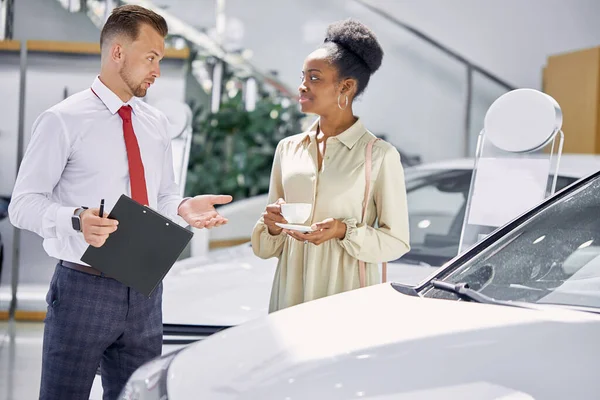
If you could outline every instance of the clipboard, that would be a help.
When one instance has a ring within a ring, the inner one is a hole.
[[[149,297],[159,284],[192,238],[193,233],[153,210],[137,202],[125,195],[121,196],[107,218],[119,220],[118,229],[108,237],[104,245],[98,248],[89,246],[81,258],[82,261],[124,284]]]

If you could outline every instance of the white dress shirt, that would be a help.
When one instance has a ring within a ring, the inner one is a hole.
[[[44,249],[51,257],[85,265],[80,259],[88,246],[82,234],[73,229],[71,219],[76,209],[82,206],[98,209],[101,199],[105,199],[105,211],[109,212],[122,194],[131,196],[128,161],[123,133],[123,121],[117,112],[125,103],[96,77],[92,85],[93,90],[87,89],[71,96],[42,113],[33,124],[32,135],[19,170],[9,208],[10,223],[19,228],[33,231],[42,237]],[[177,214],[178,207],[182,200],[174,176],[171,143],[168,133],[168,119],[159,111],[134,96],[128,103],[132,108],[132,121],[144,166],[149,206],[181,225],[186,224]]]

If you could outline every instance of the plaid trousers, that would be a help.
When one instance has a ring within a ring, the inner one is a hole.
[[[162,283],[149,298],[111,278],[96,276],[64,267],[57,264],[46,298],[48,306],[44,327],[40,399],[88,400],[97,368],[101,366],[104,400],[116,399],[132,373],[144,363],[160,355],[162,348]]]

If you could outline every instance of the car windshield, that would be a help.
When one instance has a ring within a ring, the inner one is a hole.
[[[455,268],[450,267],[437,278],[453,284],[467,283],[470,288],[497,300],[553,304],[600,308],[600,225],[595,217],[600,214],[600,177],[596,176],[575,189],[561,196],[538,211],[530,218],[490,245],[474,257]],[[451,299],[458,299],[454,293],[437,289],[428,288],[424,295],[428,297]]]
[[[442,265],[457,255],[471,181],[472,169],[444,169],[436,170],[430,169],[408,168],[406,175],[407,198],[409,217],[409,229],[411,245],[411,250],[401,258],[391,262],[406,263],[436,267]],[[560,190],[573,183],[576,179],[571,177],[559,176],[557,180],[556,191]]]

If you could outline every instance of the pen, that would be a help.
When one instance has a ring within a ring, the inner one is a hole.
[[[103,218],[104,210],[104,199],[101,199],[100,207],[99,210],[99,214],[100,218]]]

